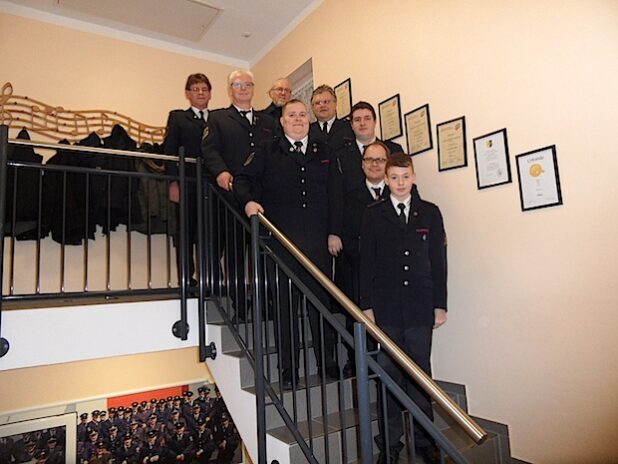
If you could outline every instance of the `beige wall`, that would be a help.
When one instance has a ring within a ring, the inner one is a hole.
[[[513,456],[536,463],[609,462],[618,451],[618,382],[616,329],[618,322],[617,258],[618,198],[615,176],[618,171],[618,143],[615,138],[618,102],[618,2],[612,1],[393,1],[327,0],[254,67],[260,96],[274,78],[287,74],[312,57],[315,84],[336,84],[351,76],[354,102],[362,98],[375,104],[400,92],[403,113],[429,102],[433,124],[463,115],[468,119],[468,167],[438,174],[436,149],[415,158],[421,195],[442,207],[449,240],[449,322],[435,334],[433,359],[436,378],[467,384],[471,413],[509,424]],[[514,155],[556,143],[564,206],[521,213]],[[514,183],[481,191],[477,191],[471,138],[507,127]]]
[[[16,411],[72,402],[92,398],[110,397],[128,393],[152,390],[164,386],[182,385],[202,380],[213,381],[205,363],[200,363],[197,347],[183,349],[78,362],[32,368],[26,368],[0,372],[0,383],[2,390],[0,397],[0,414],[9,411]],[[94,337],[105,343],[105,336]]]

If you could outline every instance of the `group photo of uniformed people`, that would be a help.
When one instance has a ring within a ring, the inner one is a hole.
[[[169,396],[165,398],[155,398],[102,410],[81,413],[77,427],[77,454],[79,464],[126,464],[165,463],[209,463],[226,464],[242,462],[240,437],[218,388],[211,389],[207,386],[200,386],[195,394],[189,389],[180,396]],[[31,462],[27,461],[5,461],[10,462]]]
[[[182,145],[186,156],[202,158],[208,181],[232,209],[248,217],[262,213],[413,359],[431,376],[430,356],[432,331],[446,322],[446,236],[439,208],[420,197],[412,159],[397,142],[379,140],[376,134],[377,114],[371,102],[357,100],[346,119],[337,118],[337,96],[332,86],[323,84],[314,89],[309,103],[294,98],[291,83],[286,77],[275,80],[267,93],[272,103],[260,111],[253,106],[255,84],[252,72],[240,69],[230,73],[225,84],[230,106],[210,111],[207,105],[215,88],[204,74],[192,74],[186,81],[185,92],[191,108],[170,112],[166,144],[168,154],[177,154]],[[280,312],[274,331],[279,348],[280,389],[295,390],[301,381],[299,369],[301,298],[298,290],[281,273],[281,269],[269,260],[264,269],[270,287],[281,286]],[[227,291],[239,322],[249,317],[251,296],[247,294],[247,239],[244,232],[232,234],[234,216],[215,210],[217,226],[205,240],[214,243],[216,266],[214,282],[220,282],[219,273],[234,282]],[[344,366],[338,358],[335,333],[327,323],[321,328],[318,311],[310,308],[307,313],[313,340],[312,347],[322,381],[338,380],[340,367],[346,377],[354,375],[354,357],[350,349]],[[380,449],[379,463],[396,462],[402,447],[401,407],[389,395],[385,404],[388,411],[388,424],[381,423],[376,442]],[[274,238],[267,243],[277,255],[329,310],[343,313],[349,331],[354,321]],[[408,379],[400,379],[388,356],[378,356],[378,361],[408,392],[431,418],[433,413],[427,395]],[[437,462],[438,454],[434,442],[417,430],[414,435],[417,452],[427,462]],[[195,280],[193,257],[188,255],[190,277]],[[177,191],[170,189],[170,199],[178,202]],[[389,433],[388,451],[383,437],[386,428]]]
[[[65,448],[66,426],[57,427],[27,432],[5,437],[0,437],[0,464],[21,463],[32,463],[65,464],[66,458]]]

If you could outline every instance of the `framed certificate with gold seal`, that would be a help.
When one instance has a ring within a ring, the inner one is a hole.
[[[516,156],[516,160],[519,183],[520,198],[522,211],[542,208],[560,205],[563,203],[559,176],[555,144],[547,147],[521,154]]]

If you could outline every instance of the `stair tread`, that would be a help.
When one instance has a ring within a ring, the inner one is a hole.
[[[311,374],[308,378],[304,377],[300,377],[299,381],[297,385],[296,392],[303,391],[307,388],[307,384],[310,388],[322,386],[322,381],[320,376],[316,374]],[[272,384],[273,388],[277,394],[281,393],[280,385],[278,381],[274,381]],[[255,386],[250,386],[246,387],[241,388],[250,393],[255,394]],[[324,383],[325,385],[333,383],[339,382],[339,380],[332,380],[326,379]],[[294,390],[286,390],[283,394],[292,394]],[[343,379],[343,381],[350,380],[348,379]],[[308,382],[305,380],[308,379]]]

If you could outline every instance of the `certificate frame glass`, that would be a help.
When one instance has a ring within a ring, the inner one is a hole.
[[[334,87],[334,91],[337,99],[337,117],[340,119],[348,118],[351,114],[352,102],[352,93],[351,78],[348,78]]]
[[[19,414],[16,415],[16,420],[5,424],[0,425],[0,438],[16,438],[25,434],[30,434],[35,435],[46,430],[54,429],[64,435],[64,443],[59,442],[58,446],[64,449],[65,463],[73,463],[78,462],[77,455],[77,414],[74,412],[52,416],[31,418],[25,413],[21,419]]]
[[[378,107],[379,112],[381,139],[383,141],[390,141],[403,135],[403,131],[401,119],[401,114],[400,95],[397,94],[379,103]]]
[[[425,104],[405,114],[404,117],[406,132],[406,140],[409,155],[414,156],[433,149],[433,137],[431,129],[431,120],[429,108],[429,104]],[[423,124],[419,124],[419,120],[423,121]],[[423,131],[420,135],[417,131]],[[414,138],[418,139],[415,142]]]
[[[465,167],[467,166],[467,147],[466,134],[465,115],[457,118],[437,124],[436,129],[438,152],[438,171],[443,171]]]
[[[510,165],[507,132],[506,128],[498,130],[478,137],[473,139],[473,144],[475,160],[477,187],[479,190],[506,184],[512,182],[511,169]]]
[[[563,204],[555,144],[546,147],[524,153],[516,156],[516,160],[519,184],[519,188],[521,207],[522,211],[526,211],[560,205]]]

